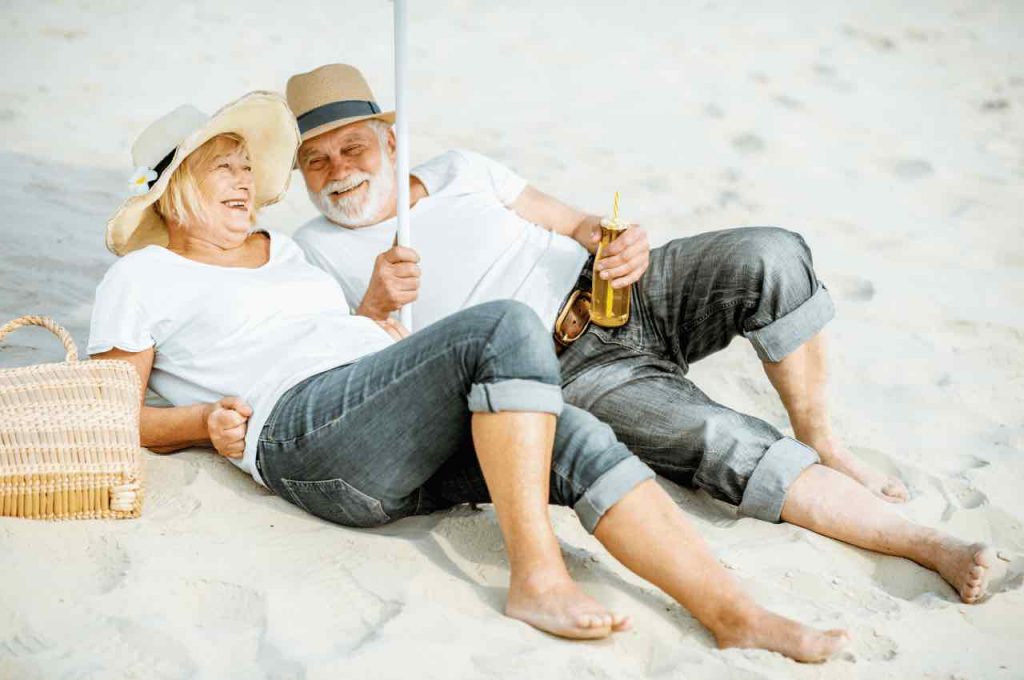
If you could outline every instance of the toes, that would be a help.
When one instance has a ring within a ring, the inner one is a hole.
[[[851,640],[851,636],[849,632],[844,629],[831,629],[826,631],[826,635],[838,641],[843,642],[848,642]]]
[[[969,573],[969,578],[972,580],[980,580],[985,572],[985,568],[976,564],[970,568]]]
[[[973,603],[980,599],[984,593],[984,588],[980,585],[968,585],[961,590],[961,599],[966,603]]]
[[[574,637],[588,639],[596,639],[605,637],[610,634],[612,630],[610,622],[605,621],[606,617],[598,614],[586,614],[576,617],[576,634],[569,633],[569,637]]]
[[[974,555],[974,563],[980,567],[987,568],[993,566],[995,557],[995,552],[991,547],[978,545],[979,549]]]
[[[577,626],[583,629],[591,629],[610,628],[612,625],[612,618],[610,615],[590,614],[585,614],[577,617]]]
[[[840,651],[850,643],[851,637],[847,631],[840,629],[833,629],[824,632],[820,639],[820,647],[817,654],[818,660],[824,660],[832,656]]]
[[[616,614],[613,618],[612,626],[613,630],[619,632],[629,630],[631,627],[631,620],[629,616]]]
[[[882,494],[891,502],[904,502],[909,498],[909,493],[905,486],[899,480],[891,479],[886,482],[882,489]]]

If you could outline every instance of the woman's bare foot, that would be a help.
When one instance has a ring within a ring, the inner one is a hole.
[[[928,547],[922,561],[924,565],[934,570],[956,590],[961,600],[967,604],[977,603],[986,593],[991,569],[995,562],[996,556],[994,549],[982,543],[970,544],[948,537],[944,537]]]
[[[834,436],[809,436],[805,439],[798,436],[797,438],[817,451],[823,464],[852,478],[867,488],[880,498],[891,503],[905,503],[909,498],[909,492],[905,485],[898,478],[887,475],[873,468],[859,459],[845,448]]]
[[[845,630],[835,629],[824,631],[812,628],[764,610],[760,610],[739,624],[731,623],[720,632],[712,631],[720,648],[753,648],[777,652],[800,662],[819,663],[827,660],[845,648],[850,643],[850,636]]]
[[[507,616],[523,621],[534,627],[557,636],[575,639],[593,639],[606,637],[611,633],[628,629],[630,624],[629,617],[612,613],[581,591],[568,574],[540,574],[534,573],[520,579],[513,575],[505,612]]]

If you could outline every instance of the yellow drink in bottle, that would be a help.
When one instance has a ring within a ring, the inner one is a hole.
[[[610,280],[600,278],[596,265],[605,255],[606,248],[625,231],[629,224],[618,217],[618,195],[616,191],[614,204],[613,217],[601,219],[601,237],[595,258],[595,267],[593,274],[591,313],[591,322],[604,327],[616,327],[624,325],[629,320],[632,284],[622,288],[613,288]]]

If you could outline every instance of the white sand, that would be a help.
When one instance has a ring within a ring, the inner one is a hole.
[[[585,9],[536,0],[502,3],[451,1],[412,3],[413,161],[454,146],[469,147],[503,160],[545,190],[593,211],[606,211],[613,190],[623,191],[623,211],[649,228],[657,242],[711,228],[775,223],[804,233],[840,311],[831,328],[834,352],[834,409],[840,433],[869,460],[904,477],[914,495],[905,515],[966,538],[993,541],[1014,563],[996,598],[965,607],[937,577],[909,562],[866,553],[796,528],[742,519],[704,495],[671,489],[719,555],[763,604],[813,625],[849,627],[856,637],[850,654],[824,666],[806,667],[765,652],[720,652],[689,614],[618,566],[563,508],[552,513],[572,571],[590,593],[635,617],[635,631],[589,645],[556,640],[501,616],[507,570],[493,513],[461,509],[368,532],[328,525],[259,488],[224,460],[204,450],[146,456],[148,497],[141,520],[58,524],[0,519],[0,678],[480,678],[1024,678],[1024,599],[1018,565],[1024,546],[1024,93],[1024,5],[1014,0],[987,3],[789,2],[754,11],[743,2],[661,3],[596,3]],[[305,16],[289,16],[279,2],[45,4],[27,0],[0,5],[0,253],[0,318],[43,312],[66,324],[84,349],[94,287],[113,259],[103,248],[102,227],[127,187],[129,142],[145,123],[186,99],[209,111],[249,89],[282,89],[288,74],[340,59],[363,67],[384,103],[392,101],[390,3],[308,2]],[[786,428],[785,415],[745,342],[695,367],[694,380],[719,400]],[[0,366],[58,360],[58,345],[41,331],[22,331],[2,347]],[[264,213],[264,224],[289,231],[312,213],[298,177],[287,202]]]

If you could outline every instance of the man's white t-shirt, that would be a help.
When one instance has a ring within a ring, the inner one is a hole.
[[[353,362],[394,342],[372,319],[351,315],[344,293],[330,276],[307,262],[301,249],[285,234],[271,231],[269,262],[257,268],[215,266],[190,260],[161,246],[151,245],[126,255],[112,265],[97,288],[87,353],[96,354],[116,348],[135,353],[155,346],[154,362],[148,386],[174,406],[214,402],[226,396],[241,396],[254,410],[247,424],[244,457],[230,460],[265,486],[254,465],[257,442],[264,422],[283,393],[309,376]]]
[[[491,300],[516,299],[533,308],[548,327],[552,328],[561,304],[572,289],[589,253],[575,240],[533,224],[509,208],[526,186],[526,181],[501,164],[471,151],[451,150],[411,170],[429,192],[410,211],[411,246],[420,254],[421,284],[413,315],[414,331],[466,307]],[[343,228],[320,216],[301,227],[293,236],[311,261],[335,277],[353,306],[358,306],[366,292],[377,255],[391,247],[397,230],[397,218],[363,228]]]

